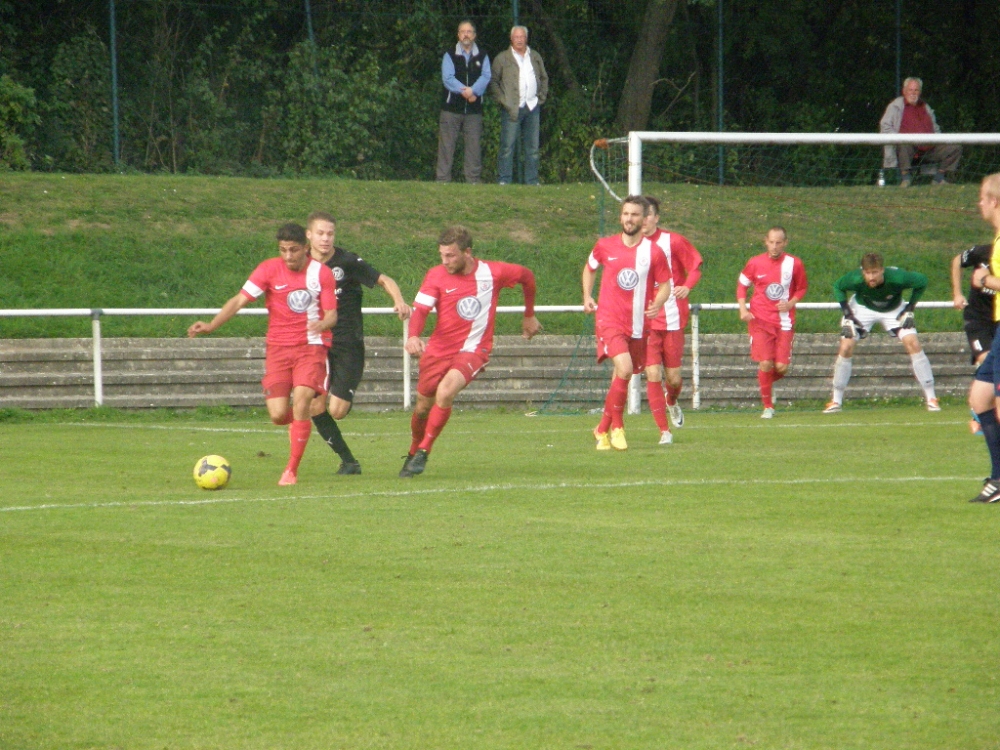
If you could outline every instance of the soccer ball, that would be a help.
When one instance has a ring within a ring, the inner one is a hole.
[[[227,485],[232,472],[229,462],[223,457],[216,455],[208,455],[198,460],[194,468],[193,475],[195,483],[203,489],[210,490],[221,489]]]

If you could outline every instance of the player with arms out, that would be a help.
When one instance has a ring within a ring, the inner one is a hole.
[[[352,408],[355,392],[363,376],[365,365],[365,346],[362,311],[363,285],[369,288],[380,286],[393,301],[393,308],[400,320],[406,320],[411,312],[394,280],[377,270],[357,255],[334,245],[336,222],[331,214],[319,211],[309,215],[306,233],[312,258],[328,266],[332,271],[336,281],[338,320],[333,332],[333,341],[328,353],[329,381],[329,404],[321,394],[315,398],[311,407],[312,421],[325,441],[342,459],[337,474],[346,475],[361,474],[361,466],[347,444],[336,421],[345,418]]]
[[[970,502],[997,503],[1000,499],[1000,425],[996,411],[1000,406],[1000,335],[994,335],[989,352],[976,371],[969,395],[969,405],[979,420],[991,462],[991,473],[984,483],[981,492]],[[982,218],[993,227],[995,235],[988,267],[979,266],[973,271],[972,284],[976,288],[1000,291],[1000,172],[986,176],[981,184],[978,204]],[[994,295],[992,315],[996,331],[1000,332],[1000,295]]]
[[[656,317],[652,319],[646,346],[645,372],[647,381],[647,396],[651,411],[661,432],[661,443],[672,442],[663,407],[665,382],[665,407],[675,428],[683,427],[684,415],[678,401],[682,386],[681,368],[684,345],[684,331],[689,321],[689,294],[701,277],[702,256],[686,237],[676,232],[668,232],[659,228],[660,203],[654,196],[645,196],[650,205],[650,212],[644,221],[643,234],[665,254],[671,274],[673,290]]]
[[[630,378],[643,370],[646,359],[646,341],[650,320],[660,312],[671,291],[670,271],[665,254],[643,235],[643,226],[650,209],[648,202],[643,196],[627,196],[622,204],[620,215],[621,233],[599,239],[591,251],[582,273],[582,292],[584,313],[594,313],[598,363],[611,358],[613,371],[601,421],[594,431],[597,450],[628,450],[623,419]],[[598,269],[602,269],[599,302],[592,297]],[[662,387],[658,385],[660,415],[666,428]],[[660,444],[669,444],[671,440],[668,428],[661,436]]]
[[[453,226],[442,233],[438,241],[441,264],[428,271],[415,298],[404,349],[412,356],[420,357],[416,404],[411,420],[411,445],[399,477],[409,478],[423,473],[434,443],[449,420],[454,399],[487,366],[492,348],[496,310],[501,289],[521,285],[525,309],[522,325],[522,336],[529,340],[543,328],[534,313],[536,287],[533,272],[524,266],[504,262],[479,260],[472,255],[472,236],[463,226]],[[421,337],[429,313],[436,309],[438,314],[435,329],[426,344]]]
[[[213,332],[233,317],[244,307],[263,296],[269,314],[266,338],[265,372],[262,384],[268,412],[273,424],[289,426],[290,458],[278,484],[283,486],[296,484],[298,468],[311,433],[310,406],[315,395],[324,391],[327,353],[331,340],[331,332],[337,321],[336,282],[330,269],[310,258],[305,229],[297,224],[289,223],[282,226],[277,233],[279,257],[266,260],[257,266],[239,293],[230,299],[210,322],[198,321],[190,326],[187,333],[190,338]]]
[[[776,226],[769,229],[765,237],[765,252],[750,259],[739,276],[736,293],[740,318],[748,324],[751,348],[751,359],[758,363],[758,379],[763,409],[761,418],[770,419],[774,417],[773,384],[785,376],[790,363],[794,332],[796,306],[806,294],[808,287],[806,272],[800,259],[787,253],[788,240],[786,229]],[[748,307],[747,302],[747,290],[753,290]]]
[[[893,336],[899,338],[910,358],[915,378],[924,391],[927,411],[936,412],[941,410],[935,395],[933,372],[930,363],[917,338],[913,312],[928,283],[927,277],[923,274],[885,266],[882,256],[877,253],[866,253],[861,260],[861,266],[838,279],[834,284],[834,294],[843,311],[840,346],[834,366],[832,400],[826,405],[823,414],[841,412],[845,391],[851,377],[853,352],[857,341],[866,336],[876,322]],[[907,289],[911,290],[908,303],[903,301],[902,296]]]

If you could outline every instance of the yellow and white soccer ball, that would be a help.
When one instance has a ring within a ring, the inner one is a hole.
[[[198,460],[194,468],[193,475],[195,483],[203,489],[214,490],[221,489],[227,485],[232,472],[230,463],[223,457],[218,455],[208,455]]]

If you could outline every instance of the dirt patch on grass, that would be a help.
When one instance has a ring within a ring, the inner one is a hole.
[[[67,220],[67,227],[72,230],[100,229],[109,230],[112,228],[110,224],[93,222],[87,222],[76,219]]]

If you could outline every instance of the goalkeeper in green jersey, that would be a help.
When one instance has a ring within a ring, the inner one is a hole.
[[[846,274],[834,283],[834,294],[843,311],[840,346],[833,373],[833,397],[823,411],[827,414],[841,411],[845,391],[851,376],[853,351],[857,341],[867,336],[877,322],[893,336],[899,338],[910,357],[915,378],[924,392],[928,411],[940,411],[934,388],[934,379],[930,363],[919,342],[914,324],[913,311],[929,280],[924,274],[906,271],[895,267],[885,267],[882,255],[868,252],[861,260],[861,267]],[[903,292],[911,289],[909,301],[903,302]]]

